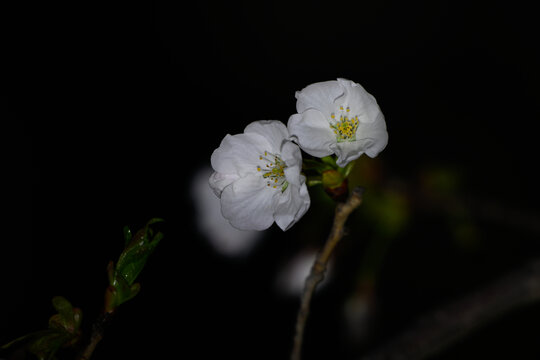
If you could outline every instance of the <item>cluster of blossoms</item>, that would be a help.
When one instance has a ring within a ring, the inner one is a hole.
[[[226,135],[211,157],[211,164],[214,170],[209,182],[214,193],[220,198],[222,215],[236,228],[244,230],[265,230],[275,222],[285,232],[302,217],[310,206],[310,199],[306,184],[306,178],[302,173],[302,150],[315,157],[337,156],[336,165],[343,167],[363,154],[374,157],[386,147],[388,139],[384,117],[374,97],[360,85],[349,80],[338,79],[312,84],[296,93],[296,113],[289,118],[287,126],[278,120],[263,120],[253,122],[247,126],[242,134]]]

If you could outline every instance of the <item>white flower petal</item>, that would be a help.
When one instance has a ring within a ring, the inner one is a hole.
[[[293,225],[303,216],[310,206],[310,200],[306,185],[303,182],[302,186],[290,185],[283,194],[279,197],[279,201],[275,209],[274,218],[278,226],[284,231],[288,230]]]
[[[244,133],[248,134],[249,133],[257,134],[263,137],[267,140],[270,145],[270,148],[264,150],[274,153],[279,153],[281,147],[284,140],[289,138],[289,132],[286,126],[281,121],[273,120],[261,120],[250,123],[245,129]]]
[[[294,165],[296,166],[291,166],[284,169],[285,177],[287,182],[296,186],[301,186],[302,182],[302,180],[305,181],[305,177],[301,175],[300,176],[301,168],[299,165]]]
[[[357,159],[364,153],[370,157],[374,158],[385,148],[388,142],[388,134],[386,130],[386,125],[384,120],[360,125],[357,131],[356,140],[351,142],[345,142],[333,144],[331,148],[338,157],[336,162],[338,166],[343,167],[349,162]]]
[[[242,230],[264,230],[271,226],[274,221],[273,213],[277,200],[276,195],[281,194],[278,190],[266,188],[266,181],[258,174],[253,175],[249,175],[239,179],[224,189],[221,196],[221,207],[223,216],[228,219],[233,226]]]
[[[343,94],[344,91],[342,86],[336,81],[327,81],[325,82],[321,82],[309,85],[300,91],[296,93],[297,102],[296,107],[298,113],[302,113],[309,109],[315,109],[321,111],[326,118],[330,118],[331,113],[334,111],[334,101]]]
[[[302,180],[301,181],[302,185],[299,188],[298,192],[298,196],[301,200],[301,204],[298,208],[298,210],[295,216],[295,222],[299,221],[300,219],[310,207],[310,200],[309,193],[307,187],[305,183],[306,180],[304,176],[301,176]]]
[[[288,126],[290,134],[295,137],[298,144],[304,151],[313,156],[318,157],[322,157],[330,155],[333,153],[329,146],[337,141],[329,125],[328,121],[320,111],[312,109],[299,114],[295,114],[290,117],[288,122]]]
[[[208,183],[216,196],[220,197],[222,192],[224,188],[239,178],[238,174],[225,174],[217,172],[213,172],[209,179]]]
[[[284,170],[285,176],[288,182],[297,186],[302,186],[300,181],[303,176],[300,176],[302,165],[302,157],[300,148],[295,144],[290,141],[287,141],[283,143],[281,150],[281,157],[287,166]]]
[[[366,124],[360,124],[357,133],[357,141],[361,142],[361,146],[364,152],[370,157],[375,157],[385,148],[388,143],[388,133],[386,129],[386,124],[383,116],[382,119],[376,121],[372,123]]]
[[[194,201],[196,216],[196,223],[199,230],[204,237],[216,251],[225,256],[235,256],[235,257],[247,255],[258,243],[262,236],[263,232],[253,231],[245,231],[234,228],[223,216],[221,212],[220,199],[216,197],[209,187],[207,181],[212,171],[210,167],[200,169],[194,174],[191,185],[191,195]]]
[[[341,167],[345,167],[349,162],[355,160],[361,156],[364,152],[362,148],[362,142],[358,141],[348,142],[337,143],[331,146],[337,157],[336,164]]]
[[[271,226],[274,221],[284,230],[289,228],[308,210],[310,202],[304,176],[300,174],[302,166],[302,158],[300,148],[292,142],[287,127],[279,121],[270,120],[266,121],[257,121],[247,126],[244,134],[226,136],[219,147],[212,155],[211,161],[215,172],[210,179],[211,186],[215,193],[221,197],[221,212],[235,228],[250,230],[263,230]]]
[[[342,97],[336,101],[341,102],[346,106],[348,106],[356,112],[352,115],[358,115],[358,120],[362,123],[371,123],[380,120],[382,113],[374,97],[365,90],[361,85],[345,79],[338,79],[338,83],[344,88],[344,93]]]
[[[292,137],[304,151],[313,156],[322,157],[334,154],[338,156],[337,165],[342,166],[356,159],[365,153],[372,158],[384,149],[388,141],[388,136],[384,117],[374,97],[370,94],[360,85],[349,80],[340,78],[335,81],[330,81],[311,84],[296,94],[298,114],[292,115],[289,120],[288,127]]]
[[[215,171],[225,174],[236,174],[242,177],[248,174],[257,172],[257,167],[259,164],[259,155],[263,153],[270,145],[268,141],[262,136],[258,134],[253,133],[249,134],[226,135],[219,147],[215,150],[211,156],[211,165]]]

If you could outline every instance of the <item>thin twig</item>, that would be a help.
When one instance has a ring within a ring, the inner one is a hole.
[[[91,357],[96,347],[103,337],[105,327],[108,325],[110,318],[113,314],[112,312],[106,312],[99,317],[93,325],[91,337],[89,343],[79,355],[76,360],[89,360]]]
[[[329,259],[336,245],[343,236],[344,224],[351,213],[361,204],[362,200],[363,188],[357,187],[353,191],[345,203],[339,203],[336,207],[333,225],[330,233],[323,248],[318,254],[316,259],[306,280],[304,290],[302,295],[300,308],[298,312],[293,348],[291,355],[291,360],[300,360],[304,331],[309,312],[310,303],[312,295],[316,287],[324,278]]]
[[[537,259],[485,287],[465,296],[422,317],[409,329],[381,348],[365,357],[361,360],[377,360],[424,359],[441,351],[478,328],[508,312],[521,306],[540,301],[540,259]]]

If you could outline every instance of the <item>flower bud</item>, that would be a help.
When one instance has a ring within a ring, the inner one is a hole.
[[[341,202],[345,201],[348,195],[348,182],[347,178],[342,175],[339,171],[331,169],[333,170],[327,170],[322,173],[322,183],[325,191],[332,199],[336,201]]]

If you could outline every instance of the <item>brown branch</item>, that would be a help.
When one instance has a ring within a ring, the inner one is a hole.
[[[104,329],[109,324],[110,318],[114,313],[112,312],[104,312],[95,322],[92,327],[92,332],[90,340],[88,344],[79,355],[76,360],[89,360],[91,357],[95,349],[98,344],[102,339],[104,335]]]
[[[91,357],[98,343],[102,340],[104,334],[100,333],[93,333],[90,342],[78,358],[78,360],[89,360]]]
[[[540,258],[507,275],[487,286],[424,316],[409,329],[374,353],[362,358],[364,360],[371,360],[424,359],[439,352],[488,322],[518,307],[532,303],[540,300]]]
[[[345,222],[351,213],[361,204],[364,188],[356,187],[345,203],[339,203],[336,207],[333,225],[330,233],[323,248],[318,254],[309,275],[306,279],[304,289],[301,300],[300,308],[298,312],[296,326],[293,348],[291,355],[291,360],[300,360],[305,325],[308,317],[311,298],[316,287],[324,278],[329,259],[336,245],[343,236]]]

